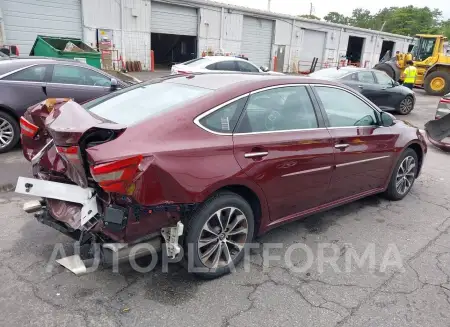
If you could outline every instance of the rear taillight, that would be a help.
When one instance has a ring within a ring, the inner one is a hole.
[[[443,103],[450,104],[450,99],[446,98],[441,98],[440,103]]]
[[[69,161],[73,163],[79,163],[80,161],[79,148],[78,146],[74,146],[66,147],[57,146],[56,149],[59,154],[63,156]]]
[[[116,161],[98,165],[90,168],[91,174],[94,180],[107,192],[112,192],[124,194],[129,194],[129,188],[134,180],[138,178],[141,171],[138,166],[143,161],[143,156],[139,155],[138,156]]]
[[[22,118],[21,116],[20,121],[21,134],[27,136],[31,138],[34,138],[36,135],[39,129],[39,127],[31,123],[23,117]]]
[[[192,72],[179,70],[175,72],[178,74],[187,75],[193,74],[191,73]]]

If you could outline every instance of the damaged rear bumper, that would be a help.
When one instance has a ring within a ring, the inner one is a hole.
[[[442,141],[450,136],[450,115],[446,115],[441,118],[436,120],[432,120],[428,121],[425,125],[425,130],[427,138],[431,144],[446,152],[450,152],[450,142],[446,142]]]

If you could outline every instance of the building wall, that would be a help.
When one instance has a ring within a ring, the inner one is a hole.
[[[240,54],[241,48],[243,21],[244,15],[270,19],[275,21],[274,34],[271,57],[275,56],[279,46],[285,46],[284,63],[283,71],[295,71],[298,62],[302,57],[302,48],[309,46],[302,43],[305,29],[326,32],[326,40],[322,65],[336,65],[340,58],[346,54],[349,35],[364,37],[365,41],[362,57],[362,63],[367,62],[368,66],[373,66],[378,60],[383,39],[396,42],[394,51],[407,51],[410,38],[384,34],[377,36],[378,32],[306,20],[294,20],[289,16],[265,12],[226,5],[216,4],[200,0],[185,1],[179,0],[171,0],[170,3],[191,6],[199,8],[198,45],[198,53],[209,50]],[[127,60],[140,60],[145,68],[149,67],[149,55],[151,47],[151,0],[124,0],[124,52]],[[84,40],[95,45],[97,28],[112,29],[114,46],[122,53],[122,42],[120,0],[82,0]]]
[[[107,0],[82,0],[83,20],[83,35],[85,42],[95,45],[97,29],[108,29],[113,30],[113,43],[115,48],[126,60],[137,61],[141,61],[143,68],[148,69],[150,65],[151,34],[150,30],[151,8],[151,1],[147,0],[123,0],[124,11],[123,16],[123,31],[124,41],[122,50],[122,40],[121,11],[120,0],[115,1]]]

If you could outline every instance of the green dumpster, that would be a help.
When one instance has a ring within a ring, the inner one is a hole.
[[[71,38],[45,36],[38,35],[30,53],[30,56],[38,56],[62,58],[79,60],[97,68],[101,69],[101,54],[81,41],[81,39]],[[66,51],[71,48],[73,51]]]

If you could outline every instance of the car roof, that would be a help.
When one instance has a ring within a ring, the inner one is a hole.
[[[351,66],[343,66],[345,67],[341,67],[337,68],[338,67],[326,68],[320,70],[328,70],[337,69],[351,73],[351,72],[366,71],[377,71],[376,69],[366,68]]]
[[[245,73],[239,72],[235,73],[232,72],[228,73],[196,73],[186,76],[179,76],[179,75],[163,78],[166,82],[186,85],[214,90],[225,89],[231,86],[245,86],[249,87],[254,86],[254,89],[287,84],[315,84],[340,85],[342,84],[327,80],[317,79],[309,77],[286,75],[273,75],[261,73]]]
[[[208,60],[216,62],[221,61],[232,61],[230,60],[244,61],[248,62],[249,61],[238,57],[232,56],[206,56],[202,58],[204,58],[208,59]]]

